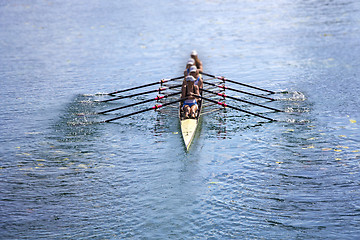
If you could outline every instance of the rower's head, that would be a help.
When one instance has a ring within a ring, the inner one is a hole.
[[[195,84],[193,83],[197,80],[192,76],[190,75],[185,78],[187,84]]]
[[[198,54],[196,50],[194,50],[192,51],[190,56],[192,57],[190,58],[196,59],[198,56]]]
[[[191,66],[190,69],[190,75],[194,77],[195,78],[196,78],[198,73],[197,68],[195,65],[193,66]]]
[[[189,68],[195,64],[195,60],[192,58],[190,58],[187,63],[186,68]]]

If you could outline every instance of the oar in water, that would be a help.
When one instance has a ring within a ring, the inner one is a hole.
[[[268,90],[257,87],[242,83],[232,80],[228,79],[227,78],[213,75],[202,72],[199,72],[202,74],[210,77],[219,79],[221,80],[230,82],[236,84],[251,88],[259,90],[273,94],[275,94],[275,92]]]
[[[100,123],[112,122],[110,121],[112,121],[127,117],[141,113],[152,110],[155,110],[160,108],[166,106],[180,102],[186,99],[187,98],[181,98],[181,99],[174,101],[162,104],[158,104],[150,108],[141,110],[139,111],[124,115],[110,119],[106,120]]]
[[[124,106],[108,110],[96,113],[99,114],[103,114],[114,111],[127,108],[130,107],[142,104],[156,100],[164,99],[165,98],[176,95],[180,94],[182,92],[178,92],[174,93],[162,96],[157,96],[157,97],[146,100],[139,102]]]
[[[266,99],[271,101],[275,101],[277,100],[272,98],[259,95],[247,92],[232,88],[220,85],[217,85],[213,83],[203,81],[203,83],[214,86],[224,89],[228,89],[229,90],[234,91],[245,94],[250,95],[261,98]]]
[[[149,93],[158,92],[164,91],[168,89],[177,88],[183,86],[181,85],[174,85],[176,86],[165,87],[161,87],[157,89],[143,92],[135,94],[124,96],[122,96],[110,99],[99,101],[96,102],[106,102],[118,100],[126,98],[130,98],[135,96],[144,95]]]
[[[236,110],[250,114],[258,117],[266,119],[270,121],[277,121],[275,120],[270,118],[254,113],[241,109],[237,107],[231,106],[225,103],[221,102],[219,102],[215,100],[201,96],[200,94],[199,96],[196,96],[206,100],[207,101],[209,101],[225,107],[231,108]]]
[[[130,88],[116,91],[106,94],[109,95],[113,95],[115,94],[124,92],[138,89],[143,88],[150,86],[155,85],[160,83],[161,84],[163,83],[172,81],[177,80],[185,77],[183,76],[178,77],[169,79],[163,79],[160,81],[155,82],[143,85],[142,85],[135,87]]]
[[[279,112],[285,112],[282,110],[276,109],[271,107],[265,106],[255,103],[241,99],[235,97],[229,96],[223,93],[219,93],[204,89],[200,88],[202,90],[206,92],[210,93],[226,98],[232,99],[238,101],[239,101],[250,104],[261,107],[265,108]]]

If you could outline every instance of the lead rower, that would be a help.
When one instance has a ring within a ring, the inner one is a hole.
[[[198,86],[194,84],[196,79],[192,76],[188,76],[186,77],[185,78],[185,85],[182,90],[181,98],[188,98],[184,101],[183,105],[184,117],[187,118],[196,118],[196,114],[198,109],[198,107],[195,95],[200,95],[199,92],[199,88]]]
[[[195,63],[194,65],[196,66],[199,71],[203,72],[203,65],[198,56],[198,54],[196,50],[193,50],[191,53],[190,57],[193,59],[194,59]]]

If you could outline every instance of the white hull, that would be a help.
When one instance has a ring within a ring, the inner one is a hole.
[[[198,117],[197,115],[196,119],[183,119],[181,115],[181,110],[182,104],[180,104],[179,109],[179,115],[181,131],[186,149],[188,151],[193,140],[199,123],[199,119],[201,115],[202,106],[203,100],[198,100],[198,107],[199,105],[198,113]]]
[[[185,145],[187,150],[188,150],[190,146],[195,135],[196,129],[197,129],[198,121],[197,119],[185,119],[180,121],[181,125],[181,130]]]

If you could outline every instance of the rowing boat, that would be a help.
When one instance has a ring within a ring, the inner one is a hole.
[[[185,119],[183,114],[182,105],[183,105],[180,101],[179,110],[179,116],[181,131],[185,146],[187,151],[188,151],[193,140],[198,126],[199,124],[199,120],[201,116],[201,113],[203,101],[204,100],[201,99],[197,100],[198,108],[197,114],[195,119],[189,118]]]

